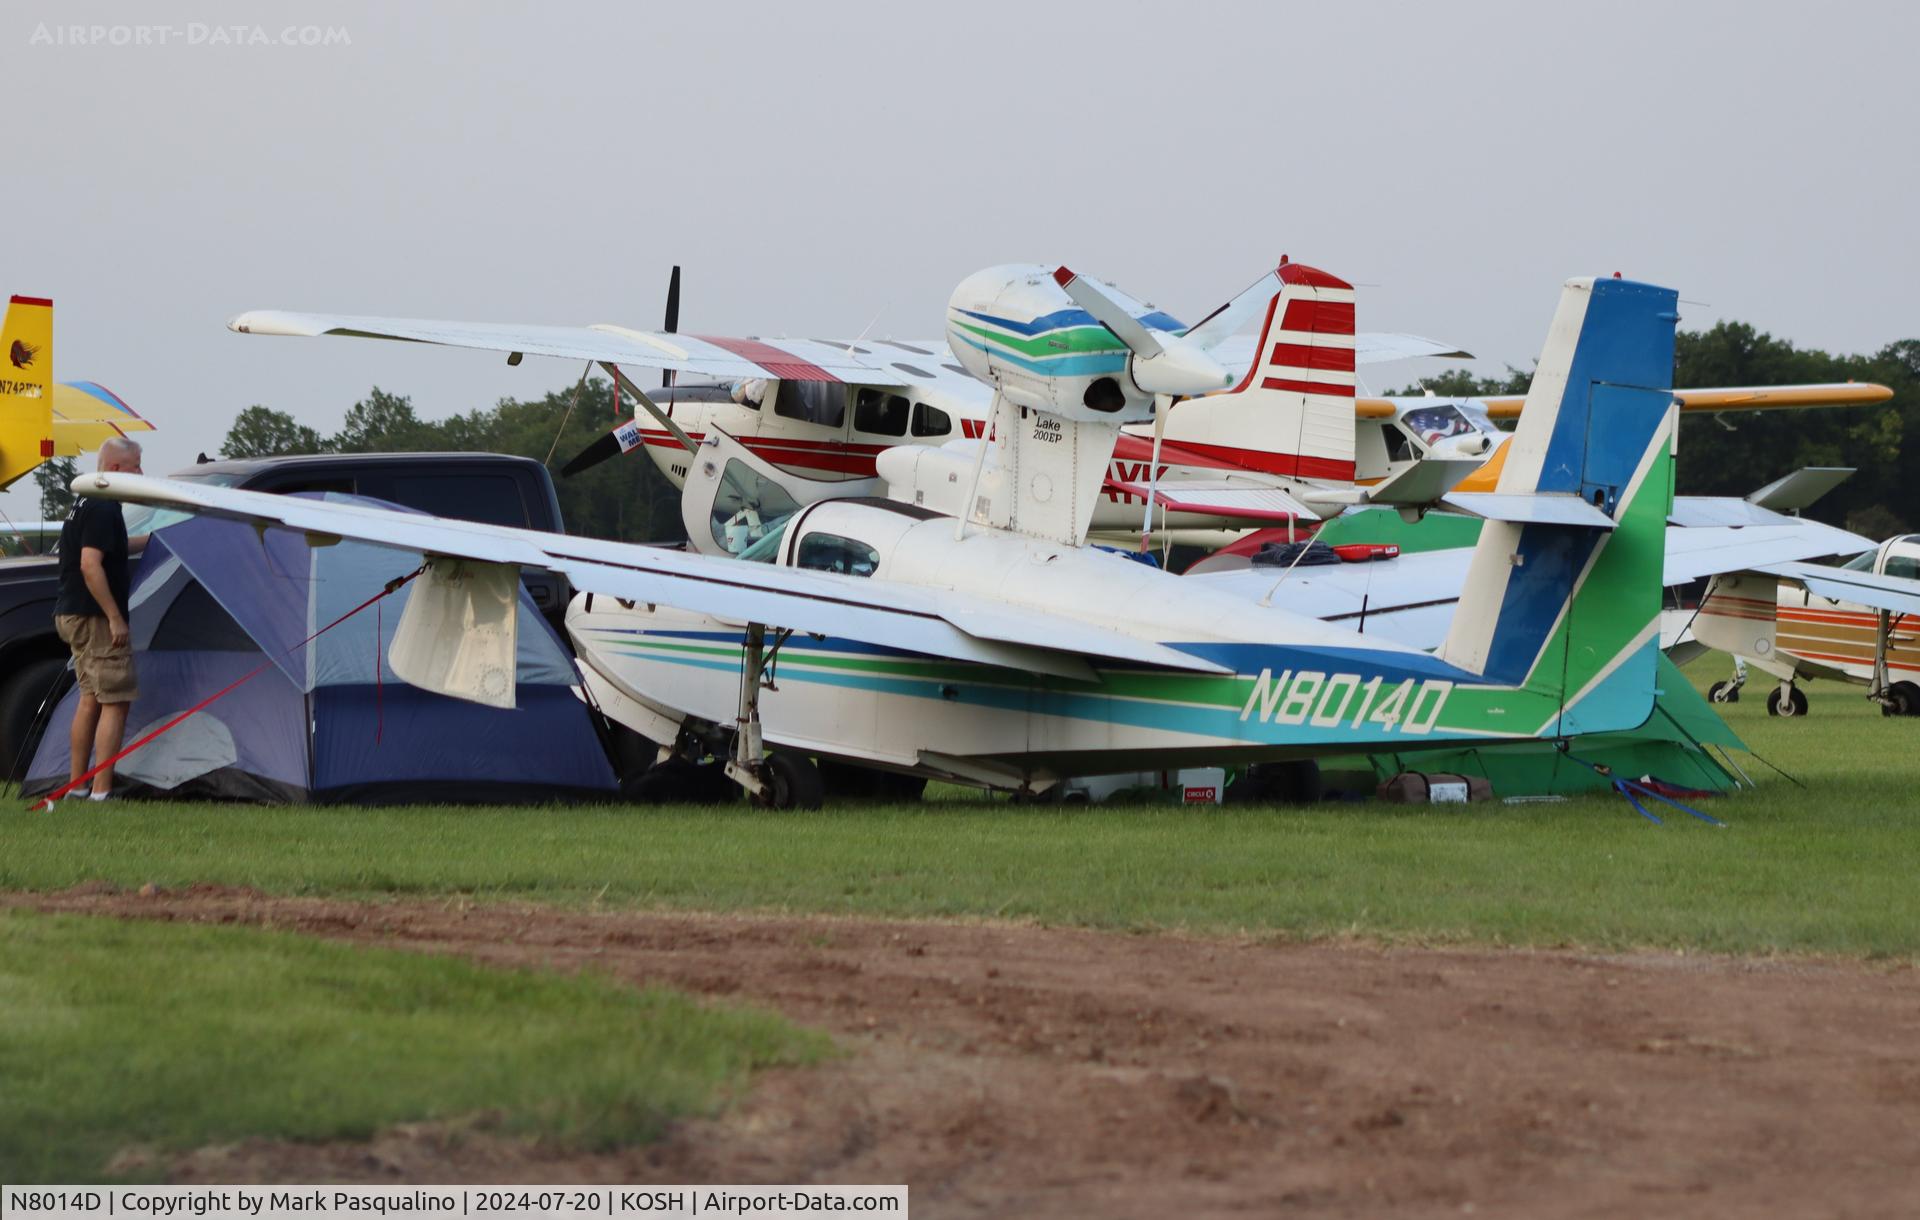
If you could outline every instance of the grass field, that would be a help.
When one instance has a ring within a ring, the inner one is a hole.
[[[0,1181],[84,1182],[160,1171],[125,1157],[131,1148],[165,1152],[251,1136],[308,1140],[363,1138],[394,1122],[500,1111],[507,1126],[590,1148],[648,1138],[675,1116],[711,1109],[755,1067],[814,1060],[829,1050],[827,1040],[764,1013],[710,1008],[673,993],[637,990],[598,978],[488,969],[450,958],[365,949],[288,934],[242,930],[0,912]]]
[[[1804,789],[1755,764],[1761,789],[1712,803],[1730,828],[1718,831],[1676,812],[1655,827],[1612,796],[1545,805],[1420,808],[1333,804],[1306,809],[1204,810],[1143,806],[1061,810],[961,798],[904,806],[847,805],[805,815],[725,808],[293,808],[133,804],[0,814],[0,889],[57,889],[93,879],[129,886],[207,881],[281,893],[371,896],[450,894],[563,904],[1020,919],[1121,929],[1179,928],[1313,937],[1350,934],[1422,941],[1912,956],[1920,952],[1920,888],[1913,885],[1919,812],[1913,769],[1920,722],[1885,718],[1852,687],[1816,684],[1808,720],[1769,720],[1759,683],[1727,715],[1758,753],[1801,779]],[[1690,671],[1701,684],[1722,674],[1706,660]]]

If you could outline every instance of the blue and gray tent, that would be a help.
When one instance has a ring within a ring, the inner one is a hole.
[[[118,786],[130,794],[182,799],[231,799],[284,802],[488,802],[599,799],[615,792],[615,780],[588,707],[576,696],[573,660],[522,589],[516,677],[518,707],[502,710],[428,693],[397,680],[385,657],[411,585],[303,645],[301,641],[420,565],[419,555],[351,542],[312,546],[297,532],[166,513],[146,526],[154,531],[134,574],[131,622],[141,692],[128,717],[129,743],[269,661],[267,669],[127,757],[116,767]],[[78,692],[69,692],[52,714],[21,792],[38,796],[61,786],[68,776],[68,735]]]

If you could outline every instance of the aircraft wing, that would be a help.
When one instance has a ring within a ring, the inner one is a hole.
[[[1153,489],[1154,504],[1175,512],[1187,512],[1249,522],[1274,523],[1296,518],[1306,521],[1317,521],[1320,515],[1284,491],[1277,488],[1251,486],[1222,480],[1168,480],[1156,484]],[[1143,499],[1149,494],[1147,482],[1109,479],[1104,484],[1106,489]]]
[[[1757,570],[1799,581],[1814,593],[1829,600],[1847,602],[1904,615],[1920,615],[1920,580],[1911,579],[1796,562],[1763,565]]]
[[[642,331],[613,325],[555,326],[466,322],[259,310],[241,314],[229,321],[229,329],[244,334],[295,336],[344,335],[580,360],[673,371],[720,380],[756,378],[850,382],[897,387],[918,379],[889,363],[857,355],[854,346],[806,339],[757,339]]]
[[[1892,399],[1893,391],[1888,387],[1874,383],[1845,382],[1801,385],[1688,389],[1674,390],[1674,396],[1685,413],[1875,405]],[[1506,395],[1475,399],[1490,417],[1497,420],[1518,418],[1525,401],[1525,395]]]
[[[56,456],[69,457],[96,450],[109,438],[154,430],[153,426],[110,390],[92,381],[56,383],[52,400],[52,428]]]
[[[1466,578],[1471,547],[1454,547],[1363,563],[1299,567],[1284,574],[1280,567],[1258,566],[1193,576],[1290,612],[1374,633],[1411,647],[1431,649],[1443,642]],[[1814,521],[1769,514],[1777,523],[1674,527],[1667,530],[1663,583],[1671,587],[1714,574],[1756,570],[1804,579],[1802,569],[1813,573],[1812,579],[1830,583],[1857,578],[1920,590],[1920,583],[1811,565],[1797,561],[1873,549],[1871,541]],[[1828,593],[1816,588],[1824,596],[1878,605],[1853,592]]]
[[[94,472],[74,479],[75,493],[302,530],[319,546],[342,537],[429,555],[545,569],[563,574],[581,591],[681,608],[737,623],[756,622],[813,634],[838,636],[928,655],[1092,680],[1087,658],[1198,672],[1225,673],[1224,667],[1159,644],[971,595],[670,550],[452,520],[396,510],[229,489],[139,475]]]

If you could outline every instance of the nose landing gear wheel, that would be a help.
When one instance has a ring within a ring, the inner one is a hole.
[[[1715,703],[1737,703],[1740,698],[1740,690],[1738,685],[1729,681],[1715,682],[1710,688],[1708,694],[1709,701]]]
[[[1785,692],[1777,688],[1769,694],[1767,702],[1768,715],[1772,716],[1789,717],[1808,715],[1809,705],[1805,692],[1794,686]]]

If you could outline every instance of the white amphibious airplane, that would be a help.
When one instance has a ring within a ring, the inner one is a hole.
[[[1836,679],[1867,687],[1867,695],[1888,715],[1920,716],[1920,641],[1908,620],[1920,614],[1920,535],[1903,535],[1869,548],[1841,568],[1792,562],[1758,565],[1758,570],[1717,576],[1709,585],[1690,627],[1701,644],[1727,651],[1737,659],[1734,679],[1714,686],[1710,694],[1717,702],[1737,701],[1749,664],[1779,679],[1766,701],[1770,715],[1803,717],[1809,710],[1808,698],[1795,682],[1815,678]]]
[[[1622,279],[1569,281],[1497,488],[1462,504],[1487,519],[1448,636],[1433,654],[1298,615],[1075,542],[1085,535],[1121,425],[1146,420],[1156,398],[1222,389],[1235,378],[1189,336],[1127,325],[1127,303],[1063,270],[1042,288],[1023,277],[972,277],[954,294],[949,319],[981,312],[1030,324],[1068,290],[1129,345],[1128,370],[1038,368],[993,346],[956,345],[969,371],[992,386],[996,489],[981,495],[979,456],[960,496],[952,464],[934,464],[909,491],[957,499],[959,518],[896,500],[828,500],[801,509],[758,539],[766,564],[111,473],[76,479],[77,492],[300,529],[317,543],[345,536],[429,555],[389,652],[396,673],[428,689],[493,703],[511,703],[516,574],[525,565],[563,572],[580,591],[568,618],[589,688],[616,720],[687,750],[718,744],[734,779],[780,806],[819,799],[811,755],[1036,792],[1069,775],[1224,761],[1298,760],[1329,752],[1558,737],[1637,727],[1653,709],[1664,529],[1672,494],[1674,292]],[[1352,403],[1352,378],[1333,376],[1352,339],[1322,328],[1352,310],[1352,287],[1308,266],[1282,266],[1271,310],[1286,318],[1287,343],[1263,357],[1251,394],[1296,425]],[[689,477],[726,481],[724,445],[715,437],[692,454]]]
[[[679,334],[679,268],[669,286],[665,330],[641,331],[619,326],[550,327],[263,311],[244,313],[229,324],[240,333],[378,337],[506,352],[514,365],[527,353],[595,360],[626,385],[656,418],[623,422],[565,466],[569,475],[614,455],[643,448],[676,487],[686,482],[689,446],[716,432],[732,437],[777,471],[816,482],[848,482],[838,495],[872,494],[878,454],[905,443],[941,447],[981,436],[991,411],[993,389],[968,373],[965,352],[991,349],[1004,361],[1058,375],[1107,375],[1123,381],[1138,355],[1081,302],[1062,290],[1049,312],[1014,320],[983,309],[950,320],[947,339],[823,341]],[[1426,503],[1464,475],[1466,492],[1492,489],[1507,436],[1494,421],[1516,419],[1525,398],[1353,397],[1343,426],[1352,436],[1304,438],[1246,407],[1242,384],[1192,401],[1177,399],[1152,422],[1125,426],[1108,464],[1091,530],[1104,539],[1133,538],[1146,526],[1162,536],[1216,546],[1231,539],[1219,531],[1323,519],[1354,503]],[[1284,340],[1285,318],[1272,315],[1277,270],[1192,327],[1105,284],[1100,295],[1122,303],[1142,333],[1189,338],[1227,369],[1250,377],[1255,355]],[[1892,396],[1884,385],[1842,384],[1685,390],[1675,395],[1686,412],[1714,412],[1878,403]],[[1322,373],[1357,387],[1360,366],[1418,356],[1467,356],[1449,345],[1405,334],[1358,333]],[[1048,268],[1011,266],[980,273],[980,280],[1022,280],[1043,288]],[[621,366],[660,369],[667,378],[664,389],[649,397],[622,374]],[[1322,324],[1351,333],[1351,319],[1328,314]],[[1234,333],[1258,319],[1256,334]]]

